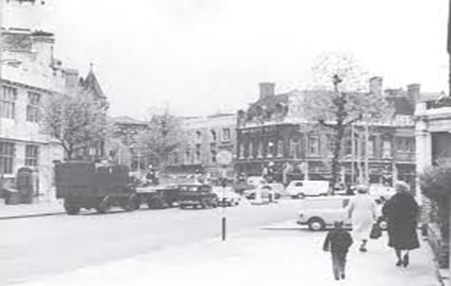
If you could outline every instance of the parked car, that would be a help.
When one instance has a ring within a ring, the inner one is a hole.
[[[307,196],[312,196],[327,195],[329,190],[329,181],[305,181],[295,180],[290,182],[285,191],[285,194],[293,198],[303,198]]]
[[[274,192],[276,200],[277,199],[279,199],[285,192],[285,188],[283,184],[279,183],[272,183],[268,184],[265,184],[270,187]]]
[[[217,201],[219,206],[235,206],[240,204],[241,200],[241,196],[234,191],[231,187],[221,188],[223,187],[213,187],[213,191],[217,196]]]
[[[271,202],[275,202],[277,198],[276,194],[270,185],[261,185],[253,189],[244,191],[244,195],[247,199],[251,201],[252,204],[267,204]]]
[[[333,226],[334,221],[340,220],[344,221],[344,227],[351,228],[351,221],[348,216],[347,209],[351,196],[326,196],[324,197],[317,197],[307,198],[301,202],[301,209],[298,218],[297,223],[301,225],[307,225],[310,230],[317,231]],[[382,205],[378,203],[377,212],[379,218],[382,214],[381,209]],[[381,228],[385,227],[381,221]]]
[[[217,195],[212,191],[212,187],[208,185],[204,184],[178,184],[179,194],[179,201],[178,201],[180,208],[192,207],[195,208],[199,207],[204,208],[213,207],[217,207]]]
[[[266,180],[263,177],[259,176],[251,176],[247,178],[247,184],[257,187],[258,186],[266,184]]]

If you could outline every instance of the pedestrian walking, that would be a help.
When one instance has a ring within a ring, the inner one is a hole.
[[[417,232],[417,227],[419,211],[419,207],[410,191],[408,184],[402,181],[400,181],[395,183],[396,194],[385,203],[383,209],[383,215],[387,222],[387,230],[389,238],[388,245],[394,248],[397,259],[396,266],[402,266],[407,267],[409,264],[409,251],[420,247]]]
[[[368,187],[364,185],[360,185],[356,187],[357,193],[354,197],[352,197],[349,203],[348,210],[348,214],[351,219],[352,225],[352,233],[354,240],[362,241],[359,249],[362,253],[367,251],[366,245],[370,237],[371,230],[376,219],[376,205],[373,199],[369,196],[368,191]]]
[[[345,271],[347,254],[349,249],[353,242],[352,238],[349,232],[343,229],[343,221],[335,221],[334,224],[334,229],[329,232],[326,237],[324,242],[323,249],[325,251],[330,251],[331,253],[333,273],[335,280],[345,279],[346,276]]]

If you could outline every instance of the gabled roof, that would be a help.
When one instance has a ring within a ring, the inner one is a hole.
[[[81,84],[83,88],[88,90],[94,93],[94,95],[101,98],[105,98],[106,97],[102,90],[98,81],[92,69],[92,67],[89,73],[86,78],[81,80]]]

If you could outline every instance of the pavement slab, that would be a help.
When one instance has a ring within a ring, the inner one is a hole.
[[[84,285],[157,285],[161,286],[194,285],[198,286],[209,285],[257,285],[261,286],[272,285],[316,285],[320,286],[341,285],[389,286],[393,285],[424,286],[437,286],[441,285],[436,276],[437,272],[429,248],[424,241],[421,248],[411,253],[411,265],[406,268],[395,267],[394,251],[386,246],[387,240],[386,233],[382,239],[370,241],[368,253],[359,253],[355,244],[350,251],[348,261],[347,280],[339,281],[332,280],[332,274],[330,254],[320,250],[326,232],[311,232],[307,230],[268,230],[248,231],[229,236],[225,242],[218,239],[212,239],[179,247],[175,247],[147,255],[142,255],[116,262],[93,267],[89,267],[72,272],[54,276],[40,278],[19,285],[23,286]]]

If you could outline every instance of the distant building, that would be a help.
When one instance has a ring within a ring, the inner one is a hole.
[[[138,170],[138,165],[141,170],[143,170],[148,167],[148,163],[147,157],[140,153],[137,147],[137,138],[138,134],[146,129],[149,125],[144,121],[139,120],[126,116],[111,118],[114,125],[113,139],[117,139],[121,142],[109,142],[109,146],[107,148],[109,151],[109,155],[112,160],[120,164],[128,165],[132,171]]]
[[[228,177],[233,177],[233,163],[227,165],[225,169],[218,163],[217,156],[221,150],[226,150],[235,155],[235,149],[236,135],[235,131],[236,127],[236,114],[217,114],[203,117],[191,117],[183,119],[183,123],[184,129],[188,131],[190,139],[189,145],[186,149],[175,152],[170,155],[167,170],[172,173],[180,173],[193,174],[197,171],[214,178],[218,178],[222,176],[224,171]]]
[[[235,167],[237,172],[242,172],[248,175],[262,175],[267,164],[274,163],[275,175],[276,180],[286,183],[293,179],[327,180],[331,178],[330,164],[332,156],[332,145],[334,141],[328,129],[318,128],[312,128],[312,122],[308,122],[300,116],[297,110],[298,97],[313,96],[317,93],[329,91],[299,91],[295,90],[287,93],[276,94],[274,83],[261,83],[260,88],[260,98],[246,110],[239,110],[237,120],[237,149]],[[382,91],[382,78],[376,77],[371,80],[370,87],[370,92],[383,92],[387,100],[393,104],[396,114],[388,121],[373,123],[369,126],[368,159],[369,182],[373,184],[393,184],[393,178],[407,180],[410,184],[415,184],[415,157],[414,122],[413,118],[415,101],[420,97],[419,85],[409,85],[406,92],[402,89]],[[366,147],[365,123],[357,122],[347,131],[343,145],[341,169],[341,182],[349,184],[356,184],[365,175]]]

